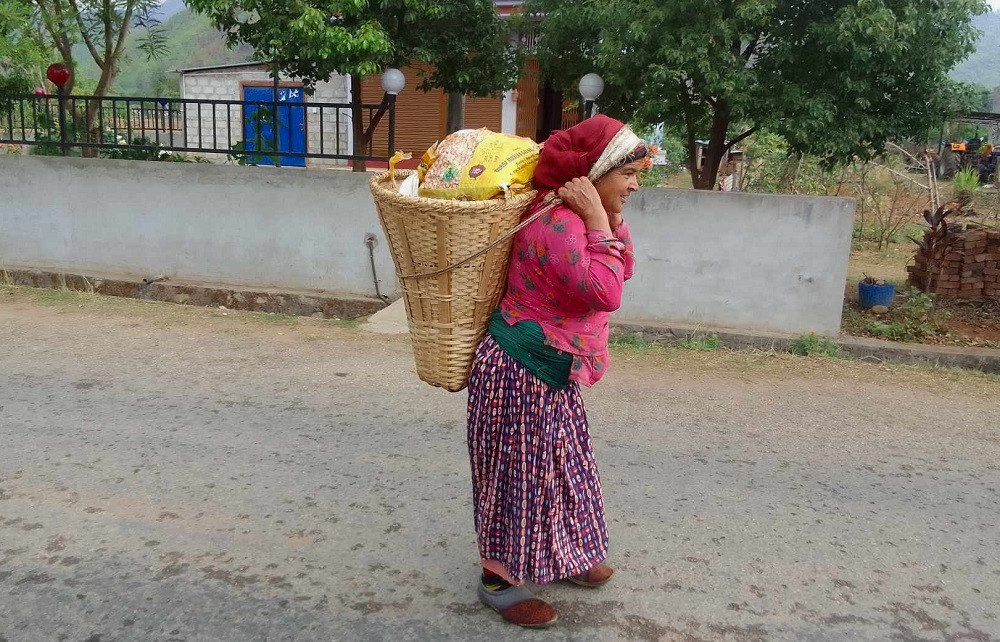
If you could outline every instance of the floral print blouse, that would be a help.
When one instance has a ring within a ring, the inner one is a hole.
[[[544,332],[546,344],[574,356],[570,379],[590,387],[601,378],[609,365],[608,342],[610,313],[620,306],[624,283],[632,276],[634,268],[633,245],[627,225],[623,222],[611,236],[601,231],[588,231],[582,219],[566,206],[559,205],[517,234],[513,243],[506,293],[500,304],[501,313],[509,325],[528,320],[536,321]]]

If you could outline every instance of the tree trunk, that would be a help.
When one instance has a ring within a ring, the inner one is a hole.
[[[102,98],[107,94],[114,78],[114,63],[110,61],[107,69],[103,71],[95,91],[96,100],[86,100],[85,121],[85,130],[87,134],[87,142],[94,144],[102,143],[102,133],[98,119],[102,104]],[[81,153],[83,157],[95,158],[99,156],[100,149],[96,147],[83,147]],[[154,143],[158,140],[157,132],[153,133]]]
[[[351,74],[351,96],[353,131],[353,154],[357,156],[364,156],[368,154],[363,118],[362,97],[362,79],[360,75],[356,74]],[[367,169],[365,160],[354,159],[353,164],[353,172],[365,172]]]
[[[715,107],[708,146],[705,151],[703,165],[694,182],[695,189],[714,191],[717,182],[718,174],[722,160],[728,150],[726,137],[728,132],[729,122],[728,106],[720,99]]]
[[[62,56],[63,62],[70,70],[69,78],[64,87],[65,95],[69,96],[72,94],[75,84],[75,65],[71,54],[70,56]]]
[[[465,95],[455,92],[448,92],[447,97],[446,134],[451,134],[464,128],[465,112]]]

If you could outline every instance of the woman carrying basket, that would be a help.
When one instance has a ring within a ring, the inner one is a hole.
[[[639,189],[638,178],[648,155],[647,146],[622,122],[600,115],[551,136],[541,152],[534,179],[540,195],[524,216],[538,212],[553,191],[563,202],[518,233],[513,244],[506,294],[490,321],[489,333],[478,348],[469,380],[468,441],[472,469],[474,518],[483,570],[478,589],[480,599],[515,625],[544,628],[558,619],[552,606],[531,594],[524,581],[542,584],[564,579],[589,588],[606,583],[614,572],[605,563],[608,543],[600,481],[579,386],[596,384],[608,367],[609,316],[620,304],[624,282],[631,277],[634,263],[631,238],[621,215],[629,196]]]

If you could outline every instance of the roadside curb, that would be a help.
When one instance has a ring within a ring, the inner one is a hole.
[[[312,291],[284,291],[260,289],[251,290],[219,285],[197,284],[153,277],[147,280],[89,276],[45,270],[8,268],[3,270],[4,280],[18,286],[94,293],[103,295],[208,307],[223,306],[230,309],[341,319],[353,319],[370,315],[386,307],[385,303],[375,298],[344,296]]]
[[[984,348],[970,348],[897,343],[867,338],[842,335],[829,338],[851,359],[908,364],[919,364],[978,370],[989,374],[1000,374],[1000,350]],[[721,346],[736,350],[755,349],[785,352],[800,336],[765,332],[751,333],[737,330],[675,324],[639,323],[613,323],[613,335],[638,335],[643,339],[654,343],[669,344],[695,337],[716,336]]]
[[[356,319],[372,315],[388,307],[386,303],[374,298],[343,296],[328,293],[244,289],[169,281],[152,281],[73,274],[47,270],[8,268],[3,270],[4,280],[18,286],[88,292],[104,295],[209,307],[225,306],[230,309],[341,319]],[[908,364],[920,364],[976,370],[992,374],[1000,374],[1000,350],[897,343],[868,338],[842,335],[830,338],[851,359]],[[638,336],[649,342],[668,345],[691,338],[716,336],[720,346],[735,350],[755,349],[784,352],[801,336],[777,333],[754,332],[680,324],[621,322],[612,324],[612,336]]]

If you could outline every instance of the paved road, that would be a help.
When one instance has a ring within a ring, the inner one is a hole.
[[[683,353],[618,357],[615,371],[587,397],[605,486],[617,577],[599,591],[560,584],[542,589],[562,615],[556,628],[544,633],[513,631],[474,599],[475,561],[464,432],[464,399],[415,382],[406,341],[307,321],[294,326],[160,304],[40,304],[0,291],[0,640],[474,640],[1000,640],[1000,384],[980,379],[786,357]]]

